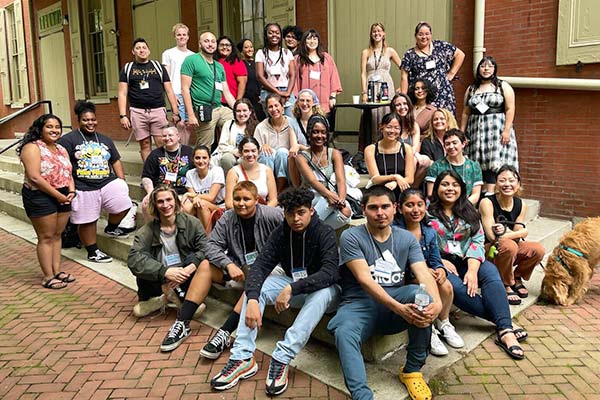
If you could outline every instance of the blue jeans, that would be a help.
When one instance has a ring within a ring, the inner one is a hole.
[[[477,276],[478,280],[478,285],[481,289],[481,295],[478,294],[471,298],[467,293],[467,287],[463,282],[463,278],[468,268],[467,261],[456,257],[448,258],[442,255],[442,257],[453,263],[458,271],[459,277],[449,272],[448,279],[452,285],[454,293],[454,305],[466,312],[473,315],[490,321],[496,325],[496,330],[512,329],[512,321],[508,302],[504,285],[497,269],[494,264],[488,261],[484,261],[479,268]]]
[[[407,348],[407,357],[403,372],[418,372],[425,363],[431,338],[431,326],[420,328],[410,324],[400,316],[376,301],[369,295],[365,297],[342,303],[333,319],[328,323],[328,330],[334,335],[346,386],[349,390],[353,399],[373,399],[373,394],[367,383],[366,372],[360,346],[375,334],[392,335],[408,329],[409,342]],[[415,294],[419,285],[407,285],[402,287],[384,288],[389,295],[399,302],[405,304],[414,303]]]
[[[314,199],[312,203],[313,207],[315,211],[318,215],[321,221],[328,225],[332,227],[336,230],[348,224],[350,217],[346,217],[339,209],[330,205],[326,198],[322,197],[318,192],[314,191],[315,195]],[[350,207],[349,203],[346,200],[346,206]]]
[[[258,161],[263,164],[268,166],[272,169],[274,174],[277,179],[282,177],[287,178],[288,176],[288,158],[289,150],[285,148],[280,148],[275,151],[273,155],[268,155],[264,153],[261,153]]]
[[[283,340],[278,341],[271,357],[284,364],[289,364],[305,345],[314,329],[326,311],[334,311],[339,302],[341,290],[337,284],[332,286],[307,294],[292,296],[289,303],[292,308],[301,308],[295,320],[287,330]],[[244,300],[237,329],[237,335],[231,351],[230,360],[244,360],[253,356],[256,346],[257,329],[251,329],[246,325],[245,320],[247,301]],[[291,277],[279,275],[269,275],[263,284],[259,298],[259,304],[262,316],[266,305],[272,305],[283,288],[294,281]]]
[[[289,116],[290,118],[295,119],[293,112],[293,108],[296,101],[296,96],[292,93],[284,105],[284,111],[285,115]],[[263,103],[263,108],[268,118],[268,111],[266,107],[266,98],[271,92],[261,88],[260,98],[262,105]],[[287,87],[277,87],[278,90],[283,92],[287,91]]]

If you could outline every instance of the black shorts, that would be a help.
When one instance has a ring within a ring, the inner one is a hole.
[[[23,203],[26,213],[29,218],[34,217],[41,217],[57,213],[71,212],[71,204],[63,205],[58,203],[57,199],[40,190],[33,190],[23,186],[22,191]],[[69,191],[68,187],[65,187],[57,189],[62,194],[67,195]]]

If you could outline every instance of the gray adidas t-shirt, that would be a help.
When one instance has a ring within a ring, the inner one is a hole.
[[[340,240],[341,282],[343,291],[342,297],[345,301],[349,298],[363,297],[367,295],[345,264],[349,261],[363,258],[369,266],[372,278],[383,287],[397,287],[405,285],[406,270],[411,264],[424,261],[423,254],[415,237],[410,232],[392,225],[392,233],[386,242],[381,243],[372,238],[367,229],[366,224],[345,230],[342,234]]]

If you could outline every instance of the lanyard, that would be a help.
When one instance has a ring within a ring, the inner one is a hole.
[[[373,54],[375,65],[375,70],[378,70],[379,65],[384,52],[384,51],[383,47],[380,52],[379,57],[377,57],[375,49],[373,50]]]
[[[293,252],[292,237],[292,230],[290,229],[289,241],[290,245],[290,266],[293,270],[294,268]],[[305,270],[305,238],[306,230],[302,235],[302,269]]]
[[[376,243],[366,225],[365,223],[365,230],[366,230],[368,234],[373,247],[375,248],[377,254],[378,252],[380,256],[382,258],[383,258],[383,254],[380,248]],[[392,243],[391,245],[392,249],[392,256],[394,253],[394,247],[393,232],[393,228],[391,231],[391,235]]]
[[[242,227],[241,217],[238,216],[238,219],[240,223],[241,231],[241,235],[243,250],[244,255],[247,254],[246,250],[244,230],[243,225]],[[255,239],[255,251],[259,252],[258,251],[258,246]]]
[[[83,139],[84,143],[87,143],[91,141],[89,140],[87,140],[85,136],[83,134],[80,129],[78,130]],[[100,145],[100,142],[97,135],[97,134],[96,130],[94,133],[97,144]]]
[[[177,174],[179,173],[181,156],[181,144],[178,148],[176,156],[172,159],[168,154],[167,150],[163,147],[164,152],[166,160],[174,165],[175,171],[173,171]]]

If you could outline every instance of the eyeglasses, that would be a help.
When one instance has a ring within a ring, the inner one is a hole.
[[[220,46],[218,47],[223,48],[232,48],[232,44],[226,43],[222,43],[218,45]]]

